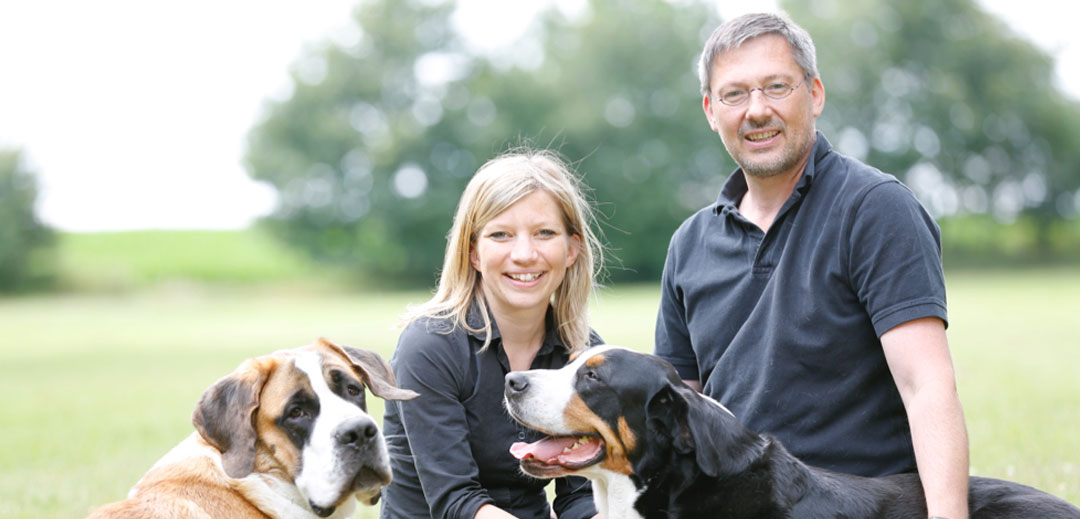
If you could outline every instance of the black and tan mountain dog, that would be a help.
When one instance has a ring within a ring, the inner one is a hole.
[[[339,519],[353,516],[357,501],[373,505],[392,478],[385,441],[374,419],[366,413],[365,386],[376,396],[391,400],[406,400],[418,396],[414,392],[397,388],[389,365],[378,354],[320,340],[311,345],[246,360],[236,370],[207,389],[197,405],[192,418],[196,431],[165,455],[132,487],[127,500],[104,506],[93,513],[89,519],[212,518],[256,519],[271,518],[309,519],[324,518]]]
[[[869,479],[836,473],[804,465],[773,438],[747,430],[726,408],[686,386],[671,365],[656,357],[617,347],[603,346],[587,350],[562,369],[515,372],[506,375],[505,402],[510,415],[526,426],[553,436],[532,444],[515,444],[512,449],[524,472],[543,479],[577,473],[592,480],[598,510],[610,519],[835,518],[870,519],[919,519],[927,516],[922,488],[916,473]],[[1080,509],[1059,498],[1020,484],[988,478],[971,477],[969,499],[972,519],[1029,518],[1080,518]]]

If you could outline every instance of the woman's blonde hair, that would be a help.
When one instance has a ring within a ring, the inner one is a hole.
[[[581,237],[577,259],[567,270],[565,277],[552,296],[555,321],[560,338],[570,352],[580,351],[589,345],[588,304],[594,287],[595,277],[602,263],[602,247],[592,228],[595,223],[591,207],[585,198],[580,180],[571,171],[567,164],[553,152],[546,150],[515,149],[488,161],[475,173],[462,194],[447,240],[447,246],[436,292],[432,298],[423,304],[408,308],[402,319],[404,325],[422,317],[448,319],[452,325],[448,331],[459,326],[473,332],[486,333],[484,349],[491,343],[491,325],[487,305],[480,286],[481,277],[471,264],[470,255],[480,231],[487,223],[521,199],[538,190],[545,190],[553,196],[561,210],[568,235]],[[483,319],[483,326],[477,329],[470,327],[466,319],[469,309],[474,303]]]

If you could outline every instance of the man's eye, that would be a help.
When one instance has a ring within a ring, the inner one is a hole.
[[[721,93],[721,98],[725,101],[730,103],[739,101],[747,96],[747,91],[744,89],[740,89],[736,90],[732,90]]]
[[[785,93],[789,88],[788,84],[784,83],[772,83],[774,84],[766,85],[765,90],[770,94],[781,94]]]

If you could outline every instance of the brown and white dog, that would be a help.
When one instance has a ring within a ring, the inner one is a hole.
[[[925,500],[918,474],[902,474],[878,478],[865,478],[835,473],[805,465],[785,450],[775,438],[749,431],[727,409],[684,384],[670,364],[657,357],[611,346],[599,346],[584,352],[561,369],[512,372],[505,377],[505,404],[511,416],[522,424],[553,436],[532,444],[516,443],[511,449],[526,474],[546,478],[575,474],[591,479],[598,510],[608,518],[631,519],[756,519],[821,518],[904,519],[927,517]],[[1080,518],[1080,509],[1059,498],[1020,484],[988,478],[970,477],[969,489],[970,518],[975,519],[1033,518]]]
[[[382,487],[390,482],[391,475],[385,441],[375,421],[366,413],[365,386],[376,396],[389,400],[406,400],[419,396],[414,392],[397,388],[390,366],[377,354],[320,339],[314,344],[247,360],[204,392],[191,418],[196,430],[155,464],[130,491],[127,500],[107,505],[93,512],[89,519],[140,518],[291,518],[302,519],[350,517],[358,500],[369,505],[378,501]]]

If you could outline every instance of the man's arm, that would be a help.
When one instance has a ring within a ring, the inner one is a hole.
[[[889,367],[904,403],[910,424],[917,466],[926,496],[929,516],[953,519],[968,519],[967,495],[969,468],[968,438],[962,409],[956,389],[955,376],[943,322],[939,318],[930,317],[911,321],[898,325],[881,335],[881,340]]]

